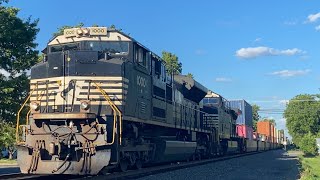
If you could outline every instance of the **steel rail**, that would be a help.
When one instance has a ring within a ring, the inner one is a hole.
[[[268,150],[264,151],[260,151],[250,152],[242,154],[235,154],[216,158],[199,160],[186,162],[180,162],[163,165],[160,165],[148,167],[143,168],[139,170],[131,170],[124,172],[116,172],[103,175],[91,176],[89,176],[85,177],[86,180],[90,179],[91,180],[95,180],[116,179],[134,179],[146,176],[151,175],[157,174],[180,169],[197,166],[215,162],[227,160],[247,156],[254,155],[259,153],[268,152]]]
[[[0,175],[0,179],[10,180],[14,180],[31,179],[36,180],[47,179],[45,180],[52,179],[66,180],[71,179],[79,179],[79,177],[85,177],[83,176],[76,175],[58,174],[28,174],[16,173],[12,173],[10,174],[4,174]]]

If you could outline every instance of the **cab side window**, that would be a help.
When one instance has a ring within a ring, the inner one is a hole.
[[[149,51],[148,51],[142,47],[136,44],[135,47],[135,52],[134,50],[135,54],[134,56],[135,58],[135,62],[141,66],[147,68],[145,69],[150,70],[150,60],[151,60]]]
[[[161,63],[161,71],[162,69],[161,76],[161,80],[165,82],[166,78],[166,73],[165,64]]]
[[[153,59],[154,61],[155,67],[154,65],[155,69],[155,74],[160,76],[161,74],[161,61],[160,61],[157,59]]]

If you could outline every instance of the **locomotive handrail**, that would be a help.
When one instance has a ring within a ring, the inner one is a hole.
[[[29,116],[31,112],[31,109],[28,112],[26,116],[26,125],[28,125],[29,124]],[[42,99],[43,95],[42,93],[44,90],[41,91],[41,93],[38,95],[36,99],[38,102],[39,98],[41,96],[40,101]],[[42,96],[41,95],[42,95]]]
[[[19,128],[20,114],[26,104],[35,90],[37,89],[37,84],[36,87],[31,91],[29,95],[26,99],[21,107],[17,113],[16,124],[16,143],[19,143]]]
[[[120,110],[118,108],[110,98],[108,94],[95,82],[93,82],[96,87],[97,87],[104,97],[108,102],[110,106],[114,112],[119,114],[119,125],[120,127],[119,140],[120,146],[122,142],[121,138],[122,140],[122,114]],[[113,132],[114,130],[113,135],[112,142],[110,143],[108,143],[108,145],[112,145],[114,143],[115,137],[115,123],[117,119],[116,114],[114,114],[114,119]]]

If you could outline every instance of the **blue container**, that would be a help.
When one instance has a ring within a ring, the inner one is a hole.
[[[252,106],[244,100],[230,100],[229,102],[229,106],[232,108],[236,108],[241,110],[242,112],[242,114],[237,117],[236,123],[240,125],[245,125],[251,127],[253,127],[253,119]]]

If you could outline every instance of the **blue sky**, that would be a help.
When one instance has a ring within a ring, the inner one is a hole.
[[[175,53],[183,64],[183,73],[192,72],[196,79],[210,89],[222,95],[228,99],[245,99],[250,103],[256,103],[264,109],[284,108],[284,102],[298,94],[305,93],[315,94],[319,92],[320,74],[318,70],[320,65],[320,48],[319,44],[320,36],[320,1],[290,0],[253,1],[255,0],[239,1],[226,0],[222,1],[172,1],[164,0],[156,2],[146,1],[133,1],[129,0],[115,1],[96,0],[88,1],[81,0],[75,1],[57,0],[53,1],[19,0],[11,0],[9,5],[21,8],[20,17],[26,18],[30,16],[40,19],[39,24],[40,31],[37,38],[38,48],[43,49],[53,33],[59,27],[63,25],[73,25],[83,22],[87,26],[94,24],[105,26],[114,24],[152,50],[160,56],[162,49]],[[279,128],[283,128],[285,121],[280,114],[261,114],[263,117],[275,117]]]

